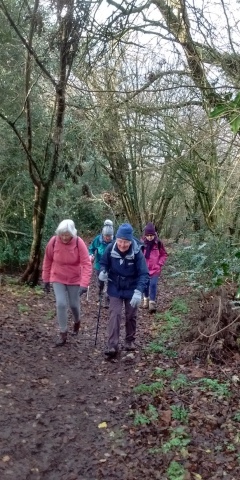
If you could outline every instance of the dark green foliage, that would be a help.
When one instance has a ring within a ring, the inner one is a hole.
[[[231,99],[231,93],[230,95],[228,94],[226,98],[225,96],[225,101],[216,105],[214,109],[210,112],[210,118],[213,118],[211,119],[226,117],[228,120],[230,124],[232,130],[234,134],[238,133],[240,128],[240,93],[236,93],[238,94],[234,97],[236,98]]]
[[[228,237],[224,236],[214,236],[209,233],[205,241],[200,244],[195,241],[195,237],[192,235],[190,245],[186,246],[179,246],[175,253],[175,272],[170,275],[176,277],[196,288],[212,288],[223,284],[228,279],[239,283],[240,269],[239,255],[240,257],[239,247],[231,244]]]
[[[10,235],[0,235],[0,269],[6,268],[12,270],[16,268],[22,267],[26,265],[28,260],[31,245],[32,237],[25,235],[16,235],[12,234]]]
[[[0,222],[0,270],[7,267],[12,269],[25,266],[28,260],[32,239],[32,196],[33,194],[30,182],[26,177],[22,178],[19,172],[19,182],[14,191],[13,197],[11,199],[11,182],[4,188],[6,209],[2,213],[6,213],[1,224]],[[48,210],[46,218],[42,248],[42,253],[50,237],[55,234],[55,231],[59,223],[65,218],[72,218],[75,222],[78,234],[84,238],[93,238],[96,234],[101,232],[104,219],[109,218],[114,219],[111,211],[99,196],[95,198],[89,198],[82,196],[78,186],[73,185],[71,181],[65,182],[65,188],[54,188],[50,197]]]

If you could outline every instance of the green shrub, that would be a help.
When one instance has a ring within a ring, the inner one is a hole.
[[[185,246],[178,245],[174,255],[175,267],[175,272],[170,276],[181,278],[190,285],[196,288],[203,288],[208,289],[223,284],[228,279],[238,282],[240,275],[240,251],[238,247],[230,244],[228,237],[214,235],[208,232],[205,241],[199,244],[198,237],[193,235],[191,237],[191,245]]]
[[[163,389],[164,385],[163,381],[159,381],[157,382],[153,382],[151,385],[141,384],[133,388],[133,391],[138,394],[151,394],[153,395],[158,391]]]
[[[185,476],[185,471],[182,465],[179,463],[175,461],[172,461],[169,465],[169,466],[167,470],[167,476],[168,480],[184,480]]]

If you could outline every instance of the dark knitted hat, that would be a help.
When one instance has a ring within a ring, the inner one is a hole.
[[[144,233],[146,235],[155,235],[156,233],[155,226],[150,222],[145,226]]]
[[[132,226],[128,223],[123,223],[125,224],[120,225],[117,231],[116,238],[124,239],[130,241],[134,240],[133,239],[133,230]]]

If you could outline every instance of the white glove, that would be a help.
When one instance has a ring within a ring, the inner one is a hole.
[[[104,271],[101,271],[98,278],[99,278],[100,281],[106,282],[108,279],[108,273]]]
[[[93,264],[95,257],[94,255],[93,255],[88,256],[90,257],[91,264],[92,262]]]
[[[142,293],[138,290],[137,291],[135,288],[134,293],[131,299],[130,304],[133,308],[138,307],[136,306],[140,305],[142,297]]]

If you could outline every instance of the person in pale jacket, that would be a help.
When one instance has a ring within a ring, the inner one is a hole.
[[[65,344],[67,340],[67,318],[68,302],[73,315],[74,320],[73,335],[77,335],[80,327],[80,305],[79,296],[86,292],[90,282],[92,271],[92,266],[87,247],[83,240],[77,236],[77,231],[72,220],[66,219],[59,224],[56,230],[56,235],[51,238],[47,244],[43,261],[42,272],[42,279],[44,283],[44,289],[46,293],[50,293],[50,283],[52,283],[56,301],[57,316],[60,330],[60,340],[56,342],[56,346],[61,346]]]

